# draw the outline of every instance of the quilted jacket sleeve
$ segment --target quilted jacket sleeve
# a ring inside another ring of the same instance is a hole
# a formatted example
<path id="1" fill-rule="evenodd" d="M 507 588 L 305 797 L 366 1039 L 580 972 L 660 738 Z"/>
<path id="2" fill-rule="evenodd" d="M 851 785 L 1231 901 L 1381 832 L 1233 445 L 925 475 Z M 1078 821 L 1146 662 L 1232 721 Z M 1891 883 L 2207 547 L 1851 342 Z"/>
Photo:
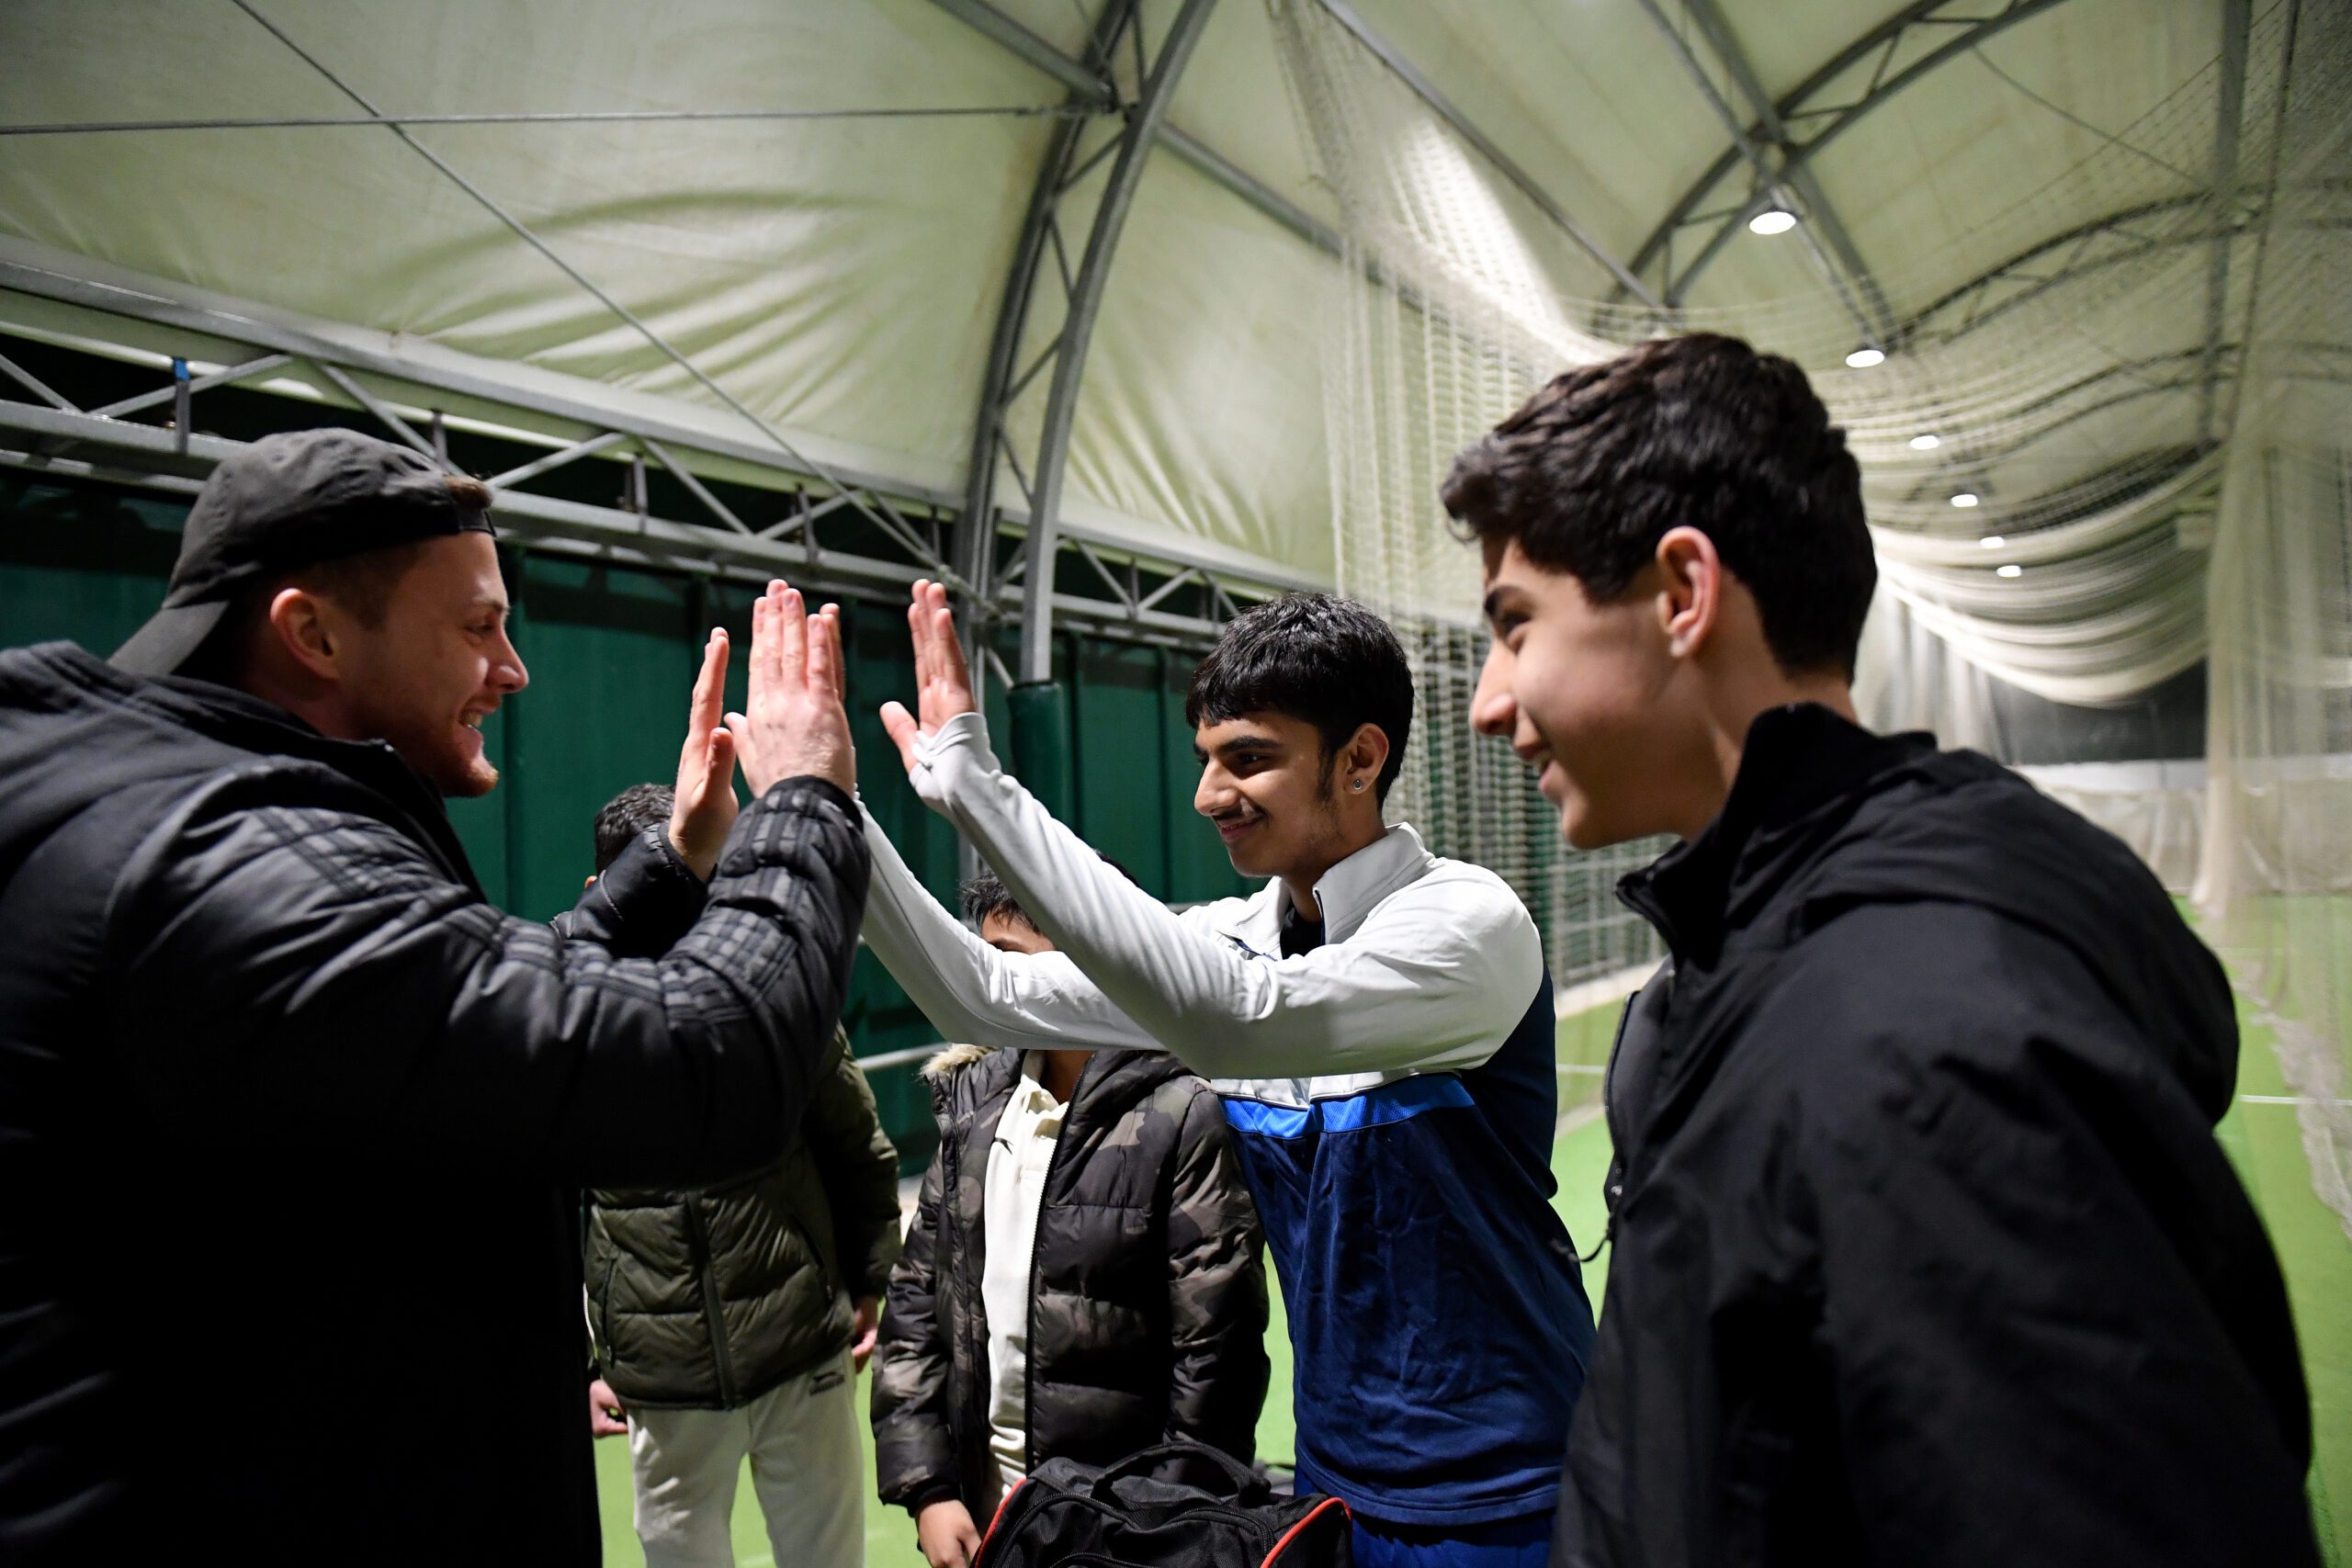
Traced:
<path id="1" fill-rule="evenodd" d="M 891 1276 L 877 1344 L 871 1407 L 878 1494 L 882 1502 L 915 1512 L 929 1502 L 957 1495 L 957 1477 L 950 1391 L 952 1351 L 939 1310 L 940 1277 L 936 1251 L 943 1197 L 942 1161 L 935 1155 L 924 1176 L 915 1217 Z"/>
<path id="2" fill-rule="evenodd" d="M 741 815 L 723 852 L 700 917 L 661 959 L 628 959 L 502 913 L 447 874 L 414 840 L 294 770 L 263 769 L 220 776 L 192 795 L 141 842 L 115 883 L 108 920 L 108 1001 L 126 1087 L 163 1113 L 226 1139 L 300 1140 L 426 1157 L 451 1151 L 593 1186 L 698 1184 L 776 1157 L 806 1111 L 846 988 L 869 868 L 851 797 L 815 777 L 785 780 Z"/>
<path id="3" fill-rule="evenodd" d="M 676 853 L 662 826 L 642 830 L 585 889 L 573 908 L 557 916 L 551 925 L 567 941 L 592 942 L 617 957 L 659 958 L 668 952 L 693 926 L 707 903 L 708 887 Z"/>
<path id="4" fill-rule="evenodd" d="M 1168 1437 L 1210 1444 L 1249 1463 L 1271 1371 L 1264 1346 L 1269 1316 L 1261 1224 L 1239 1168 L 1228 1126 L 1216 1097 L 1203 1084 L 1193 1096 L 1181 1130 L 1168 1218 L 1172 1370 Z"/>

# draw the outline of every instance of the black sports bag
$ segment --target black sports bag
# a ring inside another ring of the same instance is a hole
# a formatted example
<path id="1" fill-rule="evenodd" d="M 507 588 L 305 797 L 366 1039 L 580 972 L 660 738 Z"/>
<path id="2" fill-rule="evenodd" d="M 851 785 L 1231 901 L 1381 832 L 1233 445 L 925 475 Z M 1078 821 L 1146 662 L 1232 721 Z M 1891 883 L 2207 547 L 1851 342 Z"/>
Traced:
<path id="1" fill-rule="evenodd" d="M 989 1526 L 973 1568 L 1351 1568 L 1351 1522 L 1344 1502 L 1318 1495 L 1279 1496 L 1267 1481 L 1220 1450 L 1194 1442 L 1176 1441 L 1149 1448 L 1105 1468 L 1051 1459 L 1007 1494 Z"/>

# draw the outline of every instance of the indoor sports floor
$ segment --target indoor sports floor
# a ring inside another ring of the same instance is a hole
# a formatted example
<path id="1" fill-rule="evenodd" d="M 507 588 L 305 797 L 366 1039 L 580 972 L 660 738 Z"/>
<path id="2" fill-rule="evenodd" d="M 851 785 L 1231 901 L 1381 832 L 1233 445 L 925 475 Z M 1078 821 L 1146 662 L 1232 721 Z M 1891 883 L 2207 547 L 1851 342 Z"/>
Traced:
<path id="1" fill-rule="evenodd" d="M 2352 1246 L 2335 1217 L 2316 1197 L 2268 1033 L 2242 1007 L 2241 1099 L 2220 1126 L 2219 1134 L 2266 1218 L 2286 1269 L 2310 1382 L 2318 1452 L 2310 1487 L 2324 1549 L 2332 1568 L 2352 1568 Z M 1560 1182 L 1555 1202 L 1580 1250 L 1589 1249 L 1602 1228 L 1600 1190 L 1610 1154 L 1607 1128 L 1598 1112 L 1596 1067 L 1606 1058 L 1619 1010 L 1613 1005 L 1565 1019 L 1560 1027 L 1564 1114 L 1553 1166 Z M 596 1454 L 606 1563 L 616 1568 L 641 1568 L 643 1557 L 631 1528 L 631 1491 L 626 1442 L 616 1438 L 597 1443 Z M 1293 1442 L 1289 1348 L 1278 1295 L 1268 1340 L 1273 1380 L 1257 1438 L 1261 1456 L 1287 1460 Z M 917 1562 L 911 1521 L 902 1510 L 883 1507 L 873 1496 L 870 1436 L 861 1426 L 867 1479 L 865 1506 L 868 1562 L 881 1568 Z M 738 1568 L 773 1568 L 774 1561 L 747 1475 L 739 1487 L 732 1522 Z M 1605 1252 L 1585 1269 L 1587 1288 L 1598 1306 L 1609 1261 Z M 860 1379 L 862 1410 L 871 1375 Z"/>

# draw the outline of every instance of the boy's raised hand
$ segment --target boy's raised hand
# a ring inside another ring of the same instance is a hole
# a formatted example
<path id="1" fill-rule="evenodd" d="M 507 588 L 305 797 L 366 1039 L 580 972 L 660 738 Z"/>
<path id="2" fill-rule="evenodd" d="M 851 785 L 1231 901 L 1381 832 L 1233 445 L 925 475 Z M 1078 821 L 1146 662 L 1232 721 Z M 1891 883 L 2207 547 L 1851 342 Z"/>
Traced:
<path id="1" fill-rule="evenodd" d="M 879 712 L 887 734 L 898 748 L 903 763 L 911 776 L 918 767 L 916 746 L 920 739 L 935 734 L 950 718 L 977 710 L 965 656 L 957 637 L 944 587 L 935 582 L 920 581 L 914 584 L 909 615 L 918 684 L 917 715 L 910 715 L 903 705 L 895 701 L 884 704 Z"/>

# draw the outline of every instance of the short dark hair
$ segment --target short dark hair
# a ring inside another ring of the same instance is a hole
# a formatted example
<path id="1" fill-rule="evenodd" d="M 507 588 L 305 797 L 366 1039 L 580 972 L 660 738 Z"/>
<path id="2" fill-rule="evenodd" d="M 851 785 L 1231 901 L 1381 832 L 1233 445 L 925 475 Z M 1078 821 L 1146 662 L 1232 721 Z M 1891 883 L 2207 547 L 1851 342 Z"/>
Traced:
<path id="1" fill-rule="evenodd" d="M 1363 723 L 1378 726 L 1389 741 L 1389 753 L 1375 784 L 1375 797 L 1384 800 L 1401 769 L 1412 719 L 1414 694 L 1411 673 L 1403 649 L 1390 626 L 1363 605 L 1343 597 L 1319 592 L 1289 592 L 1245 610 L 1229 624 L 1196 671 L 1185 699 L 1186 727 L 1233 720 L 1251 712 L 1272 712 L 1309 722 L 1318 730 L 1327 763 Z"/>
<path id="2" fill-rule="evenodd" d="M 669 823 L 674 809 L 674 791 L 670 785 L 649 782 L 629 786 L 605 804 L 596 815 L 594 826 L 595 872 L 601 875 L 631 842 L 649 828 Z"/>
<path id="3" fill-rule="evenodd" d="M 423 556 L 428 541 L 408 541 L 394 546 L 311 564 L 289 572 L 284 582 L 298 584 L 336 601 L 367 628 L 373 631 L 384 625 L 397 586 Z M 264 608 L 276 592 L 272 588 L 263 601 Z"/>
<path id="4" fill-rule="evenodd" d="M 1033 931 L 1040 930 L 994 872 L 984 866 L 977 874 L 959 885 L 959 901 L 965 918 L 976 928 L 991 917 L 1012 920 Z M 1136 880 L 1127 867 L 1117 860 L 1098 851 L 1098 857 L 1133 883 Z"/>
<path id="5" fill-rule="evenodd" d="M 242 682 L 255 633 L 266 620 L 270 606 L 281 591 L 295 585 L 337 603 L 370 632 L 382 627 L 399 583 L 422 557 L 427 540 L 407 542 L 295 568 L 241 592 L 204 642 L 180 667 L 180 674 L 232 685 Z"/>
<path id="6" fill-rule="evenodd" d="M 1573 575 L 1598 603 L 1623 597 L 1671 528 L 1688 525 L 1708 535 L 1724 564 L 1756 596 L 1768 645 L 1782 670 L 1793 674 L 1835 668 L 1850 677 L 1877 575 L 1855 459 L 1798 366 L 1728 335 L 1696 333 L 1648 342 L 1618 357 L 1559 376 L 1457 459 L 1441 492 L 1447 510 L 1478 542 L 1495 548 L 1514 541 L 1536 566 Z"/>

